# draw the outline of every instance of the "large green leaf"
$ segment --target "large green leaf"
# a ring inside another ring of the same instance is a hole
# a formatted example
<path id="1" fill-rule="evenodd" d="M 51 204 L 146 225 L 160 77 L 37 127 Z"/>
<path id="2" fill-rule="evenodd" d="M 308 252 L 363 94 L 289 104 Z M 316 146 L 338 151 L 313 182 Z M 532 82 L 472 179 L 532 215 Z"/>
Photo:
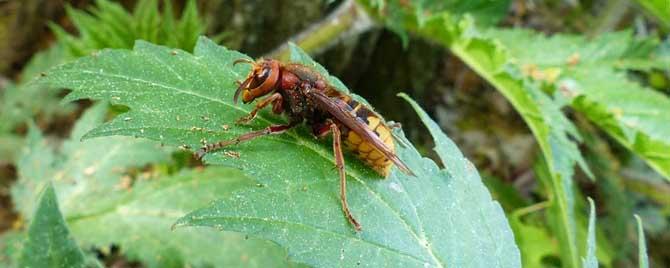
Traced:
<path id="1" fill-rule="evenodd" d="M 209 169 L 204 172 L 185 172 L 176 176 L 155 178 L 132 178 L 128 169 L 167 160 L 168 153 L 154 142 L 124 137 L 110 137 L 80 142 L 83 134 L 101 124 L 108 106 L 103 103 L 95 106 L 85 113 L 73 130 L 71 139 L 64 143 L 61 151 L 55 152 L 33 128 L 29 134 L 27 151 L 18 164 L 20 178 L 12 189 L 15 204 L 25 217 L 30 217 L 28 213 L 35 205 L 31 198 L 36 195 L 36 191 L 51 178 L 59 194 L 63 212 L 74 236 L 83 244 L 104 247 L 114 244 L 119 246 L 130 260 L 138 260 L 150 267 L 181 267 L 185 265 L 202 265 L 264 267 L 274 264 L 286 263 L 286 253 L 275 245 L 256 239 L 246 239 L 240 234 L 224 233 L 209 229 L 182 229 L 171 232 L 170 227 L 178 217 L 215 199 L 229 195 L 238 188 L 254 183 L 237 172 L 226 169 Z"/>
<path id="2" fill-rule="evenodd" d="M 644 87 L 628 79 L 625 70 L 670 69 L 670 57 L 658 51 L 658 40 L 650 38 L 636 38 L 629 32 L 621 32 L 605 34 L 589 41 L 583 37 L 570 35 L 556 35 L 550 38 L 528 30 L 498 30 L 487 33 L 504 44 L 509 51 L 515 65 L 527 70 L 529 76 L 543 80 L 556 88 L 559 93 L 571 101 L 572 107 L 585 115 L 624 146 L 637 154 L 662 175 L 670 180 L 670 143 L 667 138 L 670 134 L 670 114 L 666 112 L 670 107 L 670 99 L 661 93 Z M 549 78 L 551 73 L 555 74 L 553 78 Z"/>
<path id="3" fill-rule="evenodd" d="M 290 256 L 295 261 L 317 266 L 352 266 L 358 264 L 373 266 L 451 266 L 461 267 L 484 266 L 519 267 L 520 259 L 510 228 L 499 205 L 492 200 L 475 169 L 435 126 L 431 125 L 443 162 L 449 169 L 440 169 L 433 161 L 423 158 L 412 148 L 398 147 L 398 154 L 418 176 L 410 177 L 395 171 L 385 180 L 347 154 L 348 191 L 350 208 L 363 224 L 363 232 L 356 233 L 342 215 L 338 195 L 337 177 L 329 141 L 314 140 L 304 126 L 278 136 L 267 137 L 209 154 L 205 158 L 205 162 L 241 168 L 257 182 L 257 186 L 245 188 L 181 219 L 177 225 L 205 225 L 220 229 L 237 231 L 272 240 L 287 248 Z M 87 134 L 87 138 L 111 135 L 146 137 L 166 144 L 198 148 L 203 142 L 230 138 L 253 129 L 258 129 L 270 123 L 282 123 L 284 119 L 262 112 L 251 126 L 236 126 L 231 123 L 249 111 L 251 106 L 237 106 L 231 103 L 236 81 L 243 78 L 250 67 L 242 65 L 232 66 L 234 59 L 247 57 L 219 46 L 204 38 L 198 42 L 193 55 L 180 50 L 166 48 L 139 41 L 133 51 L 109 50 L 54 69 L 44 78 L 44 82 L 73 89 L 67 100 L 86 98 L 103 99 L 128 106 L 130 110 Z M 303 57 L 302 64 L 313 65 L 311 59 Z"/>
<path id="4" fill-rule="evenodd" d="M 51 184 L 47 184 L 43 190 L 29 227 L 27 239 L 23 247 L 19 262 L 19 267 L 98 267 L 96 262 L 87 261 L 86 258 L 77 244 L 71 236 L 58 207 L 58 200 Z"/>

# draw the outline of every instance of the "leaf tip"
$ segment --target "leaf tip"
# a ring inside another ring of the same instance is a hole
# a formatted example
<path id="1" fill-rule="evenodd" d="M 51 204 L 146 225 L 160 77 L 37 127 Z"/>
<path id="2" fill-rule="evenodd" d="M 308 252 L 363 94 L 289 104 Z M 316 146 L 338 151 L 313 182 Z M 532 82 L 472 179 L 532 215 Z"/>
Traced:
<path id="1" fill-rule="evenodd" d="M 288 46 L 292 48 L 296 48 L 299 47 L 297 44 L 292 41 L 288 41 Z"/>
<path id="2" fill-rule="evenodd" d="M 190 225 L 182 219 L 184 218 L 181 218 L 176 221 L 176 222 L 171 225 L 170 229 L 171 231 L 175 231 L 177 228 L 182 227 Z"/>
<path id="3" fill-rule="evenodd" d="M 410 96 L 404 92 L 400 92 L 395 95 L 403 99 L 408 103 L 414 108 L 416 107 L 414 106 L 418 106 L 418 105 L 411 96 Z"/>
<path id="4" fill-rule="evenodd" d="M 594 209 L 595 207 L 595 205 L 593 199 L 591 197 L 587 197 L 587 202 L 588 200 L 591 209 Z"/>
<path id="5" fill-rule="evenodd" d="M 71 91 L 60 101 L 60 105 L 65 105 L 71 102 L 82 99 L 75 91 Z"/>
<path id="6" fill-rule="evenodd" d="M 637 223 L 638 241 L 638 264 L 640 268 L 647 268 L 649 267 L 649 263 L 646 245 L 646 239 L 644 233 L 642 221 L 641 217 L 637 214 L 634 214 Z"/>
<path id="7" fill-rule="evenodd" d="M 49 180 L 44 187 L 40 196 L 41 196 L 40 200 L 45 197 L 52 198 L 52 196 L 55 196 L 55 191 L 53 187 L 53 184 L 51 180 Z"/>
<path id="8" fill-rule="evenodd" d="M 106 136 L 109 136 L 109 134 L 105 134 L 104 132 L 98 131 L 98 128 L 96 128 L 91 130 L 85 134 L 80 138 L 80 142 L 82 142 L 89 139 Z"/>
<path id="9" fill-rule="evenodd" d="M 395 95 L 398 97 L 403 98 L 405 99 L 410 98 L 405 92 L 400 92 Z"/>

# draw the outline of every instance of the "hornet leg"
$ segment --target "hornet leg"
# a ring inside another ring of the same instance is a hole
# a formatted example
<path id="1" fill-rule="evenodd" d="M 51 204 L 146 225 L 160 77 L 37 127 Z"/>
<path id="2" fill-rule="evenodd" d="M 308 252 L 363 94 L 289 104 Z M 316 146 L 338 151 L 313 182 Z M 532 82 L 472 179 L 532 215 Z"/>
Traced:
<path id="1" fill-rule="evenodd" d="M 264 108 L 268 105 L 272 103 L 274 107 L 277 103 L 281 104 L 282 97 L 280 93 L 275 93 L 257 103 L 255 107 L 250 113 L 243 117 L 242 117 L 235 122 L 238 124 L 246 124 L 248 123 L 256 117 L 257 112 Z"/>
<path id="2" fill-rule="evenodd" d="M 343 155 L 341 147 L 341 133 L 337 125 L 331 122 L 330 125 L 330 130 L 333 135 L 333 147 L 334 155 L 336 162 L 336 166 L 338 170 L 340 179 L 340 197 L 343 211 L 348 220 L 354 227 L 357 231 L 361 231 L 361 226 L 351 213 L 348 206 L 346 192 L 346 180 L 345 167 Z"/>
<path id="3" fill-rule="evenodd" d="M 263 136 L 269 135 L 280 134 L 284 132 L 297 124 L 289 124 L 287 125 L 272 125 L 265 128 L 261 130 L 249 132 L 245 134 L 241 135 L 234 139 L 230 140 L 221 141 L 214 143 L 207 144 L 194 153 L 194 155 L 197 159 L 201 159 L 208 153 L 212 151 L 217 150 L 224 147 L 229 145 L 238 144 L 242 142 L 247 141 Z"/>

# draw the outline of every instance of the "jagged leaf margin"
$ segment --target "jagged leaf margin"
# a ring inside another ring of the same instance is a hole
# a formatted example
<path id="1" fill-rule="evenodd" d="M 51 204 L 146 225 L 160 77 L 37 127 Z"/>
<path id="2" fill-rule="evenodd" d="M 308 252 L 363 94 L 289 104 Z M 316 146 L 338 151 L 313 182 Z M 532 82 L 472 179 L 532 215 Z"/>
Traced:
<path id="1" fill-rule="evenodd" d="M 328 142 L 315 141 L 304 127 L 285 134 L 261 139 L 207 155 L 206 162 L 241 168 L 258 182 L 258 187 L 245 190 L 181 220 L 178 225 L 204 225 L 253 234 L 276 241 L 288 248 L 290 256 L 296 261 L 323 266 L 364 263 L 399 266 L 403 264 L 443 266 L 450 263 L 459 266 L 492 264 L 507 267 L 519 267 L 520 259 L 508 225 L 498 204 L 492 200 L 481 183 L 474 167 L 462 158 L 456 163 L 465 174 L 438 169 L 434 162 L 422 158 L 413 148 L 400 149 L 400 155 L 420 174 L 419 178 L 411 178 L 396 172 L 387 180 L 381 181 L 376 174 L 353 158 L 347 157 L 348 187 L 351 208 L 363 223 L 365 230 L 361 235 L 355 233 L 341 214 L 333 165 L 332 151 Z M 201 146 L 202 142 L 228 138 L 273 123 L 283 123 L 284 119 L 262 113 L 251 126 L 235 126 L 231 123 L 249 111 L 249 106 L 236 106 L 231 103 L 236 81 L 243 78 L 250 68 L 243 65 L 232 66 L 233 61 L 247 56 L 223 48 L 204 38 L 196 45 L 194 55 L 182 51 L 139 42 L 133 51 L 106 50 L 98 54 L 52 70 L 42 81 L 74 89 L 66 100 L 85 98 L 103 99 L 128 106 L 130 111 L 87 133 L 86 138 L 113 135 L 145 137 L 167 144 L 193 148 Z M 458 151 L 449 155 L 461 155 Z"/>

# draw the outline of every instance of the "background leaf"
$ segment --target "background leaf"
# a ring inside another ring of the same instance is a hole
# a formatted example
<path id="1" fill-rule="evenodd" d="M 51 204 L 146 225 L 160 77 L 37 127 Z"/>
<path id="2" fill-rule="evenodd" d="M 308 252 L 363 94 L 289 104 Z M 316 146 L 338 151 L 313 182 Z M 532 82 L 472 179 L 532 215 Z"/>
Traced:
<path id="1" fill-rule="evenodd" d="M 17 147 L 22 147 L 23 142 L 23 138 L 18 135 L 9 134 L 0 135 L 0 163 L 7 162 L 12 162 L 16 159 L 19 149 L 18 151 Z"/>
<path id="2" fill-rule="evenodd" d="M 596 233 L 595 229 L 596 215 L 594 201 L 590 198 L 588 198 L 589 206 L 590 207 L 588 228 L 586 248 L 586 256 L 582 258 L 582 267 L 587 268 L 598 268 L 598 261 L 596 257 Z"/>
<path id="3" fill-rule="evenodd" d="M 66 215 L 74 211 L 84 212 L 92 208 L 89 203 L 94 202 L 102 195 L 110 194 L 109 190 L 120 184 L 120 179 L 125 169 L 132 167 L 141 167 L 146 164 L 166 161 L 169 156 L 169 151 L 163 149 L 157 144 L 153 142 L 122 137 L 112 138 L 95 142 L 81 142 L 80 138 L 86 131 L 101 123 L 104 118 L 107 108 L 106 104 L 102 103 L 93 107 L 89 112 L 85 114 L 72 131 L 71 138 L 64 143 L 61 151 L 57 152 L 51 147 L 46 145 L 46 141 L 35 127 L 31 128 L 27 142 L 27 150 L 18 162 L 18 167 L 20 179 L 12 186 L 12 196 L 18 210 L 29 219 L 34 206 L 37 195 L 36 189 L 40 189 L 52 179 L 56 190 L 61 194 L 60 204 Z"/>
<path id="4" fill-rule="evenodd" d="M 23 248 L 19 262 L 19 267 L 99 267 L 94 263 L 87 262 L 85 257 L 81 250 L 71 236 L 58 208 L 58 202 L 53 187 L 48 183 L 44 189 L 29 228 L 27 239 Z"/>
<path id="5" fill-rule="evenodd" d="M 628 69 L 637 70 L 659 69 L 670 70 L 670 56 L 658 53 L 659 41 L 651 38 L 636 38 L 628 31 L 604 34 L 592 40 L 588 40 L 581 36 L 565 35 L 556 35 L 549 37 L 526 30 L 496 30 L 488 33 L 506 46 L 514 60 L 514 64 L 527 70 L 527 75 L 544 80 L 554 87 L 557 93 L 563 95 L 571 101 L 572 107 L 583 114 L 625 147 L 636 153 L 652 167 L 670 181 L 670 144 L 667 139 L 670 134 L 670 114 L 663 112 L 670 109 L 670 98 L 661 93 L 645 87 L 629 79 L 624 71 Z M 547 80 L 552 72 L 557 74 L 549 82 Z M 547 56 L 546 50 L 554 52 Z"/>
<path id="6" fill-rule="evenodd" d="M 189 0 L 181 19 L 175 19 L 170 1 L 164 1 L 164 9 L 161 13 L 156 0 L 140 0 L 132 14 L 127 11 L 118 3 L 106 0 L 97 0 L 94 7 L 89 8 L 88 12 L 70 7 L 65 8 L 79 35 L 72 35 L 56 24 L 49 24 L 59 41 L 47 49 L 34 55 L 23 70 L 17 84 L 10 84 L 0 91 L 0 149 L 3 160 L 9 159 L 16 154 L 20 146 L 5 145 L 4 141 L 15 138 L 14 132 L 19 132 L 25 122 L 32 119 L 40 126 L 56 121 L 74 113 L 76 105 L 70 103 L 60 104 L 61 89 L 28 83 L 33 79 L 40 75 L 49 68 L 85 55 L 89 55 L 100 49 L 111 47 L 118 48 L 131 48 L 137 38 L 185 49 L 192 49 L 199 36 L 205 32 L 206 22 L 199 17 L 195 1 Z"/>
<path id="7" fill-rule="evenodd" d="M 30 198 L 36 195 L 33 191 L 53 178 L 55 187 L 59 193 L 65 219 L 71 227 L 72 233 L 84 245 L 105 248 L 114 244 L 119 246 L 128 259 L 140 261 L 150 267 L 182 267 L 186 265 L 204 266 L 208 265 L 258 267 L 264 267 L 281 264 L 287 265 L 285 251 L 265 241 L 254 239 L 246 239 L 243 235 L 202 228 L 181 229 L 171 232 L 170 227 L 178 217 L 215 199 L 228 195 L 244 185 L 256 185 L 234 170 L 218 168 L 208 169 L 203 172 L 185 171 L 174 176 L 154 175 L 150 171 L 133 175 L 132 168 L 167 161 L 170 151 L 162 149 L 154 142 L 126 137 L 109 137 L 80 142 L 81 137 L 92 128 L 101 124 L 107 110 L 107 103 L 99 103 L 87 111 L 74 127 L 70 139 L 64 143 L 62 150 L 56 151 L 49 146 L 36 130 L 32 129 L 28 141 L 28 150 L 19 163 L 20 180 L 12 188 L 13 197 L 24 216 L 35 205 Z"/>
<path id="8" fill-rule="evenodd" d="M 471 0 L 467 1 L 451 0 L 424 0 L 412 1 L 390 0 L 358 0 L 359 3 L 378 15 L 383 19 L 386 26 L 400 36 L 406 47 L 408 40 L 406 23 L 416 23 L 421 27 L 433 14 L 447 12 L 455 15 L 458 19 L 468 16 L 474 17 L 481 26 L 491 26 L 497 24 L 504 16 L 510 4 L 510 0 Z"/>
<path id="9" fill-rule="evenodd" d="M 513 214 L 509 217 L 511 226 L 514 230 L 514 234 L 521 234 L 515 236 L 518 245 L 522 254 L 523 267 L 539 267 L 544 265 L 543 260 L 549 256 L 559 256 L 559 250 L 558 246 L 552 238 L 548 228 L 543 228 L 544 226 L 524 222 L 516 215 Z M 547 246 L 538 247 L 538 244 Z"/>
<path id="10" fill-rule="evenodd" d="M 206 204 L 213 200 L 229 196 L 243 186 L 256 187 L 253 181 L 243 176 L 238 171 L 222 168 L 210 168 L 203 171 L 188 171 L 174 176 L 157 178 L 156 181 L 140 181 L 134 185 L 132 191 L 124 194 L 120 201 L 87 214 L 78 214 L 67 218 L 75 235 L 79 237 L 86 237 L 85 241 L 98 245 L 119 244 L 127 253 L 129 258 L 140 260 L 151 267 L 181 267 L 187 264 L 198 266 L 214 265 L 218 267 L 256 267 L 289 266 L 285 251 L 270 242 L 258 239 L 248 238 L 241 234 L 204 228 L 189 228 L 170 231 L 172 225 L 176 219 L 188 212 Z M 91 226 L 102 226 L 107 222 L 118 222 L 113 228 L 99 229 Z"/>
<path id="11" fill-rule="evenodd" d="M 642 222 L 639 216 L 635 214 L 635 218 L 637 223 L 638 246 L 638 258 L 639 266 L 637 267 L 644 268 L 648 268 L 649 266 L 649 262 L 647 252 L 645 237 Z"/>
<path id="12" fill-rule="evenodd" d="M 590 172 L 583 159 L 573 139 L 580 139 L 575 127 L 560 111 L 560 102 L 544 94 L 540 88 L 541 84 L 524 78 L 520 69 L 514 67 L 510 62 L 508 51 L 494 40 L 481 35 L 469 20 L 462 20 L 456 23 L 446 14 L 440 14 L 428 19 L 425 26 L 414 30 L 424 37 L 438 42 L 448 48 L 466 63 L 477 73 L 495 87 L 516 109 L 534 134 L 542 152 L 548 174 L 548 188 L 552 191 L 553 204 L 559 224 L 555 225 L 559 234 L 559 239 L 565 262 L 573 266 L 579 266 L 574 210 L 574 198 L 572 178 L 574 171 L 574 165 L 577 164 L 590 175 Z"/>
<path id="13" fill-rule="evenodd" d="M 138 1 L 132 13 L 127 12 L 120 3 L 107 0 L 96 0 L 96 6 L 89 9 L 88 12 L 68 7 L 67 12 L 79 32 L 78 36 L 71 35 L 59 26 L 52 23 L 51 27 L 56 34 L 60 43 L 68 49 L 69 53 L 77 57 L 87 55 L 97 50 L 107 48 L 131 48 L 137 39 L 142 39 L 150 42 L 167 45 L 188 50 L 193 48 L 198 36 L 204 33 L 207 24 L 199 17 L 195 0 L 188 0 L 180 19 L 175 19 L 173 12 L 171 1 L 165 1 L 163 12 L 160 12 L 157 0 L 142 0 Z"/>
<path id="14" fill-rule="evenodd" d="M 9 84 L 0 91 L 0 135 L 8 135 L 4 133 L 10 133 L 18 126 L 38 115 L 45 121 L 73 112 L 73 105 L 69 104 L 61 105 L 58 95 L 61 89 L 55 89 L 33 84 L 27 83 L 41 74 L 41 72 L 66 61 L 69 57 L 65 52 L 64 46 L 56 45 L 46 50 L 36 54 L 28 63 L 18 84 Z M 16 152 L 18 147 L 14 147 Z"/>
<path id="15" fill-rule="evenodd" d="M 314 140 L 306 129 L 302 127 L 282 135 L 264 138 L 207 155 L 205 159 L 208 163 L 234 166 L 240 168 L 257 182 L 257 186 L 245 188 L 181 219 L 177 225 L 204 225 L 221 229 L 238 231 L 273 240 L 288 249 L 290 257 L 295 261 L 319 266 L 386 265 L 438 266 L 491 265 L 507 267 L 519 267 L 520 259 L 511 231 L 499 205 L 490 198 L 473 166 L 452 146 L 443 151 L 454 160 L 454 171 L 440 170 L 435 163 L 422 157 L 412 148 L 399 148 L 398 154 L 418 175 L 418 179 L 395 172 L 384 181 L 353 157 L 347 156 L 348 188 L 350 206 L 363 225 L 363 233 L 355 233 L 341 213 L 331 148 L 328 142 Z M 232 66 L 232 61 L 246 56 L 218 46 L 203 37 L 197 44 L 193 55 L 181 51 L 139 42 L 133 51 L 109 50 L 54 69 L 45 77 L 44 82 L 74 89 L 65 99 L 70 100 L 82 98 L 104 99 L 128 106 L 131 111 L 88 133 L 86 137 L 121 135 L 144 137 L 170 144 L 196 148 L 204 141 L 223 139 L 285 120 L 262 113 L 251 126 L 224 126 L 248 112 L 249 108 L 232 105 L 234 81 L 242 79 L 249 66 Z M 440 146 L 445 146 L 447 137 L 437 136 Z"/>
<path id="16" fill-rule="evenodd" d="M 0 264 L 4 267 L 18 267 L 18 263 L 23 246 L 26 236 L 25 232 L 13 231 L 7 231 L 0 234 Z"/>
<path id="17" fill-rule="evenodd" d="M 670 28 L 670 6 L 667 1 L 663 0 L 637 0 L 636 2 L 647 12 L 660 22 L 666 29 Z"/>
<path id="18" fill-rule="evenodd" d="M 481 33 L 471 18 L 461 19 L 447 8 L 423 17 L 414 14 L 405 7 L 395 9 L 404 14 L 401 19 L 391 13 L 382 12 L 379 18 L 393 29 L 394 25 L 443 45 L 502 93 L 520 114 L 535 136 L 543 153 L 544 163 L 536 169 L 536 173 L 542 174 L 553 205 L 549 208 L 550 220 L 561 245 L 561 254 L 564 265 L 576 267 L 580 265 L 578 244 L 583 239 L 580 230 L 576 225 L 574 188 L 572 178 L 574 174 L 573 167 L 578 163 L 588 176 L 592 176 L 576 145 L 581 139 L 574 125 L 561 113 L 561 108 L 567 104 L 582 112 L 627 148 L 637 153 L 658 171 L 666 176 L 670 149 L 660 137 L 668 137 L 664 128 L 670 120 L 659 111 L 670 109 L 667 97 L 630 81 L 621 70 L 647 71 L 668 68 L 670 61 L 666 54 L 660 52 L 659 41 L 651 38 L 635 38 L 628 32 L 606 34 L 588 42 L 584 37 L 561 35 L 547 38 L 528 30 L 491 30 Z"/>

